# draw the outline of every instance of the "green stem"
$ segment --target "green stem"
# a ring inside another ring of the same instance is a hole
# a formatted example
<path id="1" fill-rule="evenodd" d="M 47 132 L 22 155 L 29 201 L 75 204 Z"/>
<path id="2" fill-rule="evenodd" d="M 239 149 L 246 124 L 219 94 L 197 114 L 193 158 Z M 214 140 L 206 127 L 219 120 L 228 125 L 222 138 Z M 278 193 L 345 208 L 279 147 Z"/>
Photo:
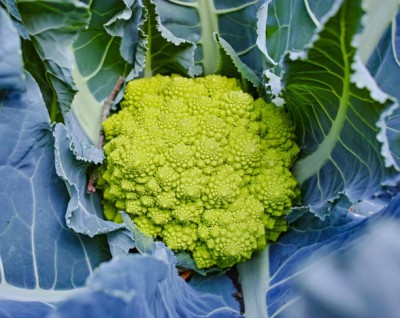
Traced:
<path id="1" fill-rule="evenodd" d="M 50 112 L 50 119 L 52 123 L 57 122 L 57 117 L 59 113 L 60 112 L 58 103 L 57 102 L 57 97 L 55 93 L 53 93 L 53 95 Z"/>
<path id="2" fill-rule="evenodd" d="M 148 18 L 147 19 L 147 42 L 146 47 L 147 45 L 146 54 L 146 59 L 145 64 L 144 77 L 149 78 L 153 76 L 152 66 L 152 62 L 151 60 L 152 56 L 151 52 L 152 48 L 151 44 L 152 38 L 151 40 L 152 34 L 150 16 L 149 12 L 147 11 Z"/>
<path id="3" fill-rule="evenodd" d="M 257 252 L 252 255 L 251 259 L 243 263 L 236 264 L 239 272 L 239 279 L 242 287 L 245 312 L 244 316 L 247 318 L 268 318 L 266 295 L 269 288 L 270 275 L 269 260 L 269 245 L 262 251 Z"/>
<path id="4" fill-rule="evenodd" d="M 214 33 L 219 33 L 218 20 L 218 14 L 214 4 L 213 0 L 198 0 L 198 10 L 201 28 L 201 42 L 203 54 L 203 59 L 202 61 L 204 70 L 204 74 L 214 74 L 217 68 L 218 56 L 218 47 L 216 42 L 214 39 Z"/>
<path id="5" fill-rule="evenodd" d="M 341 34 L 340 38 L 341 44 L 341 48 L 343 59 L 344 73 L 343 84 L 343 88 L 337 115 L 328 134 L 323 141 L 312 154 L 298 161 L 293 168 L 293 172 L 297 180 L 300 184 L 317 173 L 330 158 L 333 150 L 339 138 L 346 119 L 346 117 L 349 105 L 350 95 L 350 76 L 351 72 L 350 67 L 349 54 L 346 50 L 345 35 L 346 35 L 345 28 L 345 21 L 344 12 L 343 10 L 341 20 Z"/>

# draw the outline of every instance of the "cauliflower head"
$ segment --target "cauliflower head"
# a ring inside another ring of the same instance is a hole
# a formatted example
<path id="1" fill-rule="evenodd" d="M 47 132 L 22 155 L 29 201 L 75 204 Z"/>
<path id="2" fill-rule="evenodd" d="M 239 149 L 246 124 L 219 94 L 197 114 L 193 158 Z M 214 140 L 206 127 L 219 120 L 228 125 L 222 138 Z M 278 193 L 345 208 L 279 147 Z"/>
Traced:
<path id="1" fill-rule="evenodd" d="M 174 75 L 138 79 L 128 82 L 120 111 L 107 119 L 103 124 L 106 141 L 104 148 L 106 159 L 99 172 L 98 187 L 103 189 L 105 218 L 118 222 L 122 221 L 118 211 L 123 210 L 129 214 L 141 232 L 161 240 L 174 251 L 184 251 L 191 254 L 198 268 L 220 267 L 227 268 L 250 258 L 253 252 L 265 248 L 268 241 L 276 240 L 279 234 L 286 230 L 285 217 L 299 193 L 296 181 L 289 170 L 300 150 L 295 142 L 294 127 L 285 111 L 243 92 L 235 79 L 214 75 L 192 79 Z"/>

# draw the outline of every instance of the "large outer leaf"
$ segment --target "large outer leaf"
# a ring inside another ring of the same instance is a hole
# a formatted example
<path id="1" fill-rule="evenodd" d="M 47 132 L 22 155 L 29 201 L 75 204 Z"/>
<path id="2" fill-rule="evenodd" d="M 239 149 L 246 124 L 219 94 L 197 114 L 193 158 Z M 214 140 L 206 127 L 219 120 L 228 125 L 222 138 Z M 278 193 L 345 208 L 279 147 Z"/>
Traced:
<path id="1" fill-rule="evenodd" d="M 89 18 L 89 14 L 87 8 L 82 2 L 75 0 L 18 0 L 18 6 L 24 26 L 31 38 L 33 44 L 41 61 L 36 61 L 36 63 L 43 63 L 47 74 L 42 74 L 49 82 L 57 97 L 57 101 L 62 113 L 68 112 L 76 89 L 71 76 L 71 71 L 73 60 L 73 56 L 70 48 L 77 35 L 78 31 L 86 25 Z"/>
<path id="2" fill-rule="evenodd" d="M 37 85 L 28 73 L 24 74 L 26 90 L 21 92 L 21 83 L 11 86 L 9 70 L 20 70 L 21 60 L 13 59 L 9 68 L 0 68 L 0 82 L 5 83 L 6 90 L 0 83 L 0 186 L 2 190 L 0 194 L 0 239 L 0 298 L 11 301 L 2 301 L 2 310 L 10 314 L 19 308 L 11 300 L 50 302 L 60 301 L 74 289 L 83 285 L 86 278 L 100 262 L 109 258 L 108 252 L 99 245 L 103 243 L 101 238 L 93 239 L 76 234 L 66 227 L 64 217 L 69 198 L 64 184 L 54 170 L 54 143 L 48 114 Z M 18 48 L 19 40 L 6 15 L 0 10 L 0 30 L 4 30 L 6 36 L 2 39 L 11 47 Z M 46 304 L 32 303 L 33 309 L 47 310 Z M 19 57 L 19 49 L 9 54 Z M 4 56 L 0 54 L 0 60 L 5 60 Z M 26 314 L 30 309 L 26 308 Z"/>
<path id="3" fill-rule="evenodd" d="M 112 316 L 117 318 L 131 317 L 133 313 L 135 317 L 180 317 L 184 318 L 201 317 L 241 317 L 238 311 L 228 305 L 222 297 L 207 293 L 197 292 L 178 276 L 173 254 L 160 243 L 156 247 L 153 255 L 141 256 L 137 254 L 120 257 L 102 265 L 87 282 L 87 287 L 89 291 L 78 295 L 61 305 L 49 318 L 74 317 L 82 317 L 86 316 L 103 318 Z"/>
<path id="4" fill-rule="evenodd" d="M 363 66 L 355 56 L 355 48 L 352 44 L 353 35 L 360 29 L 360 19 L 362 14 L 361 1 L 338 1 L 328 15 L 329 19 L 325 24 L 307 53 L 286 55 L 284 63 L 285 74 L 283 80 L 285 87 L 282 96 L 297 125 L 297 133 L 302 151 L 302 157 L 294 167 L 294 174 L 301 184 L 304 204 L 309 206 L 311 211 L 321 217 L 329 213 L 329 204 L 343 195 L 353 204 L 370 200 L 381 191 L 382 185 L 391 173 L 386 167 L 380 153 L 381 146 L 376 137 L 379 130 L 375 125 L 384 109 L 388 107 L 389 103 L 387 96 L 378 88 Z"/>
<path id="5" fill-rule="evenodd" d="M 400 13 L 398 13 L 380 41 L 376 49 L 370 58 L 368 64 L 368 68 L 382 90 L 395 97 L 400 100 L 400 92 L 398 85 L 400 78 Z M 379 135 L 379 140 L 383 142 L 384 146 L 382 153 L 385 157 L 387 166 L 393 166 L 400 172 L 400 108 L 394 107 L 383 117 L 379 124 L 382 130 Z"/>
<path id="6" fill-rule="evenodd" d="M 189 285 L 199 292 L 212 294 L 221 296 L 226 305 L 239 312 L 240 308 L 239 302 L 233 298 L 234 294 L 238 292 L 234 286 L 231 279 L 224 275 L 219 274 L 215 276 L 211 275 L 204 277 L 199 275 L 193 274 L 190 280 Z"/>
<path id="7" fill-rule="evenodd" d="M 225 40 L 216 34 L 215 37 L 217 43 L 219 47 L 219 53 L 218 64 L 217 69 L 215 73 L 225 76 L 230 77 L 236 78 L 241 80 L 242 88 L 244 91 L 251 92 L 247 84 L 251 84 L 257 89 L 260 83 L 260 79 L 256 72 L 247 65 L 242 60 L 237 54 L 231 45 Z"/>
<path id="8" fill-rule="evenodd" d="M 312 256 L 317 251 L 324 250 L 326 246 L 330 245 L 333 249 L 338 248 L 352 240 L 348 237 L 353 232 L 353 228 L 357 228 L 359 223 L 363 223 L 367 219 L 357 218 L 350 214 L 340 203 L 333 209 L 333 213 L 323 221 L 309 213 L 306 214 L 300 219 L 290 225 L 288 232 L 282 235 L 277 242 L 270 247 L 270 264 L 269 287 L 267 295 L 268 313 L 272 317 L 283 311 L 299 298 L 301 292 L 295 286 L 295 279 L 307 266 L 302 267 Z"/>
<path id="9" fill-rule="evenodd" d="M 270 0 L 261 7 L 258 13 L 259 20 L 258 25 L 259 36 L 257 42 L 264 55 L 269 67 L 274 68 L 274 72 L 279 74 L 281 70 L 278 64 L 287 51 L 301 51 L 310 41 L 325 14 L 330 10 L 335 0 L 292 0 L 288 1 Z"/>
<path id="10" fill-rule="evenodd" d="M 121 56 L 120 50 L 121 38 L 108 34 L 103 26 L 118 13 L 126 8 L 124 2 L 117 0 L 112 1 L 94 1 L 90 2 L 91 21 L 85 30 L 81 31 L 73 46 L 74 48 L 74 55 L 77 68 L 76 70 L 85 80 L 90 91 L 95 99 L 101 102 L 105 100 L 115 84 L 119 76 L 124 75 L 127 67 L 127 63 Z M 78 106 L 84 108 L 83 104 Z"/>
<path id="11" fill-rule="evenodd" d="M 132 62 L 133 56 L 129 56 L 129 50 L 133 50 L 135 43 L 130 46 L 121 43 L 121 35 L 111 25 L 109 33 L 103 25 L 113 22 L 118 24 L 117 18 L 124 14 L 126 21 L 126 35 L 130 34 L 131 38 L 136 34 L 135 28 L 140 20 L 140 11 L 138 17 L 133 15 L 132 10 L 122 0 L 102 1 L 96 0 L 90 2 L 91 21 L 85 30 L 80 33 L 73 46 L 74 50 L 75 65 L 72 74 L 79 90 L 72 101 L 72 109 L 83 130 L 89 138 L 93 144 L 97 145 L 100 131 L 103 103 L 107 98 L 114 86 L 120 76 L 126 76 L 132 67 Z M 133 8 L 138 8 L 136 4 Z"/>
<path id="12" fill-rule="evenodd" d="M 385 32 L 370 58 L 367 65 L 369 70 L 374 77 L 381 89 L 391 95 L 400 99 L 400 91 L 398 88 L 398 83 L 400 80 L 400 13 L 398 13 L 387 30 Z"/>
<path id="13" fill-rule="evenodd" d="M 270 247 L 271 268 L 270 287 L 267 296 L 268 309 L 269 317 L 282 317 L 288 313 L 287 317 L 297 317 L 294 313 L 300 314 L 304 306 L 301 286 L 297 285 L 297 278 L 316 277 L 312 274 L 318 275 L 315 268 L 329 255 L 336 254 L 354 255 L 354 249 L 359 244 L 361 239 L 369 236 L 369 228 L 375 224 L 380 224 L 382 220 L 388 220 L 392 222 L 400 218 L 400 199 L 398 195 L 383 211 L 366 218 L 353 218 L 345 211 L 339 209 L 330 218 L 323 221 L 309 214 L 292 224 L 290 231 L 282 236 L 278 242 Z M 321 290 L 328 291 L 340 282 L 328 276 L 319 276 L 321 300 L 324 296 Z M 385 264 L 377 268 L 376 274 L 385 277 Z M 369 266 L 364 262 L 357 271 L 361 273 Z M 363 293 L 371 293 L 364 286 Z M 380 253 L 371 250 L 371 254 Z M 353 293 L 349 290 L 340 292 Z M 345 301 L 340 306 L 347 306 Z M 351 317 L 365 317 L 361 315 Z M 323 287 L 327 282 L 329 286 Z M 297 310 L 293 311 L 292 305 Z M 385 232 L 384 227 L 380 231 Z M 372 293 L 376 295 L 376 290 Z M 368 249 L 373 246 L 369 245 Z M 378 279 L 377 283 L 382 280 Z M 367 276 L 364 280 L 368 280 Z"/>
<path id="14" fill-rule="evenodd" d="M 203 66 L 205 74 L 215 73 L 217 65 L 218 48 L 214 39 L 214 32 L 218 33 L 220 37 L 227 41 L 241 59 L 249 68 L 254 70 L 260 76 L 265 66 L 263 57 L 256 44 L 257 39 L 256 24 L 256 13 L 259 7 L 264 1 L 253 0 L 239 1 L 230 1 L 214 0 L 206 1 L 202 0 L 194 1 L 188 1 L 171 0 L 167 1 L 156 1 L 162 23 L 175 35 L 197 44 L 196 61 Z"/>
<path id="15" fill-rule="evenodd" d="M 84 160 L 80 160 L 75 157 L 72 149 L 73 143 L 66 127 L 62 124 L 57 124 L 54 130 L 55 142 L 55 156 L 57 173 L 65 182 L 71 197 L 66 212 L 67 225 L 72 229 L 78 233 L 82 233 L 92 237 L 96 235 L 110 232 L 123 227 L 113 222 L 105 221 L 102 213 L 101 200 L 99 193 L 87 193 L 87 178 L 91 171 L 87 172 L 91 164 Z"/>
<path id="16" fill-rule="evenodd" d="M 21 17 L 19 12 L 16 6 L 16 0 L 1 0 L 0 2 L 3 3 L 11 18 L 15 28 L 18 32 L 21 37 L 25 39 L 29 39 L 29 35 L 23 25 Z"/>
<path id="17" fill-rule="evenodd" d="M 373 226 L 358 245 L 353 248 L 332 255 L 326 258 L 326 253 L 319 253 L 314 257 L 325 258 L 314 267 L 312 271 L 307 271 L 299 276 L 297 285 L 302 289 L 302 299 L 296 303 L 286 317 L 290 318 L 297 317 L 319 317 L 328 316 L 332 318 L 348 318 L 361 317 L 365 318 L 386 317 L 397 317 L 400 310 L 400 305 L 396 297 L 399 293 L 400 279 L 400 240 L 398 235 L 400 228 L 400 221 L 391 219 L 384 219 L 382 222 Z"/>
<path id="18" fill-rule="evenodd" d="M 378 124 L 381 129 L 378 138 L 383 144 L 382 150 L 382 154 L 386 160 L 386 164 L 388 167 L 392 166 L 398 171 L 400 171 L 400 109 L 398 104 L 387 111 L 381 119 Z"/>
<path id="19" fill-rule="evenodd" d="M 23 69 L 20 48 L 20 42 L 16 40 L 17 36 L 15 29 L 12 26 L 7 14 L 0 8 L 0 38 L 3 39 L 3 43 L 0 47 L 0 93 L 1 91 L 0 99 L 4 93 L 5 94 L 8 89 L 15 89 L 22 90 L 24 89 L 23 78 Z M 4 41 L 9 37 L 13 37 L 13 41 Z"/>
<path id="20" fill-rule="evenodd" d="M 38 1 L 26 0 L 21 0 L 17 2 L 24 26 L 30 37 L 30 41 L 25 41 L 23 46 L 25 66 L 35 78 L 39 84 L 51 117 L 51 121 L 64 121 L 71 132 L 79 125 L 76 119 L 70 112 L 71 104 L 78 89 L 75 84 L 72 74 L 74 67 L 75 59 L 71 48 L 79 33 L 89 22 L 90 14 L 87 7 L 83 2 L 75 0 L 42 0 Z M 87 134 L 81 134 L 81 127 L 74 136 L 74 150 L 77 157 L 83 158 L 99 163 L 102 159 L 102 154 L 93 148 Z M 92 110 L 90 100 L 81 104 L 90 111 Z M 83 88 L 83 83 L 77 82 L 80 92 Z M 110 92 L 103 92 L 107 95 Z M 97 129 L 100 123 L 97 122 Z"/>
<path id="21" fill-rule="evenodd" d="M 363 30 L 356 40 L 358 50 L 358 54 L 363 64 L 366 64 L 377 47 L 380 40 L 384 32 L 393 21 L 398 11 L 400 4 L 398 0 L 386 0 L 384 6 L 382 6 L 382 2 L 378 0 L 363 0 L 363 9 L 367 12 L 363 18 Z"/>
<path id="22" fill-rule="evenodd" d="M 145 35 L 145 41 L 147 50 L 146 55 L 146 65 L 144 71 L 144 75 L 149 77 L 156 73 L 165 74 L 169 74 L 176 73 L 190 76 L 194 76 L 200 74 L 200 69 L 194 65 L 194 56 L 196 47 L 194 43 L 177 37 L 168 30 L 160 21 L 159 9 L 152 0 L 143 0 L 146 10 L 145 20 L 140 27 L 142 35 Z"/>

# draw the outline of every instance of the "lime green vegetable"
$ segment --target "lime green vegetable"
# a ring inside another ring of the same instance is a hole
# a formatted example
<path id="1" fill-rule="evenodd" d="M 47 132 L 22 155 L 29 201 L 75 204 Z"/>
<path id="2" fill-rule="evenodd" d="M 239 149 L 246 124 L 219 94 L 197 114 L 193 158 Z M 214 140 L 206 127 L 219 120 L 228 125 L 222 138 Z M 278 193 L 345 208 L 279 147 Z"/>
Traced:
<path id="1" fill-rule="evenodd" d="M 175 251 L 185 251 L 191 254 L 198 268 L 218 267 L 226 268 L 250 258 L 253 252 L 264 248 L 269 240 L 276 240 L 279 234 L 286 230 L 285 216 L 299 194 L 296 181 L 289 170 L 300 149 L 295 143 L 294 127 L 285 111 L 260 99 L 255 100 L 241 90 L 236 79 L 215 75 L 192 79 L 175 76 L 158 76 L 134 80 L 128 83 L 120 111 L 107 119 L 103 124 L 106 140 L 104 148 L 106 159 L 100 170 L 98 186 L 104 188 L 104 211 L 106 218 L 117 222 L 121 221 L 118 211 L 123 210 L 127 212 L 141 231 L 165 242 L 168 247 Z"/>

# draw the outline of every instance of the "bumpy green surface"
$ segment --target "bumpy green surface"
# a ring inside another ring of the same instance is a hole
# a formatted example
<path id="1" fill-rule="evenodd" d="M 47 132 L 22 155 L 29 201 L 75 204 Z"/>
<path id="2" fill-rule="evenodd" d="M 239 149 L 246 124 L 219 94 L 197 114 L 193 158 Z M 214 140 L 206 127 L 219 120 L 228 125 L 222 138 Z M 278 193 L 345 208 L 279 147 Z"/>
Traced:
<path id="1" fill-rule="evenodd" d="M 264 248 L 268 240 L 275 240 L 281 232 L 286 230 L 285 216 L 298 194 L 295 180 L 289 170 L 299 150 L 294 141 L 294 127 L 284 110 L 264 102 L 261 98 L 254 101 L 250 95 L 241 91 L 236 80 L 216 75 L 192 79 L 175 76 L 159 76 L 135 80 L 128 83 L 120 111 L 107 119 L 103 124 L 106 140 L 104 148 L 106 160 L 100 171 L 98 186 L 104 189 L 104 211 L 106 218 L 117 222 L 121 221 L 118 211 L 123 210 L 128 213 L 141 231 L 165 242 L 172 250 L 190 252 L 199 268 L 217 267 L 226 268 L 250 258 L 253 252 Z"/>

